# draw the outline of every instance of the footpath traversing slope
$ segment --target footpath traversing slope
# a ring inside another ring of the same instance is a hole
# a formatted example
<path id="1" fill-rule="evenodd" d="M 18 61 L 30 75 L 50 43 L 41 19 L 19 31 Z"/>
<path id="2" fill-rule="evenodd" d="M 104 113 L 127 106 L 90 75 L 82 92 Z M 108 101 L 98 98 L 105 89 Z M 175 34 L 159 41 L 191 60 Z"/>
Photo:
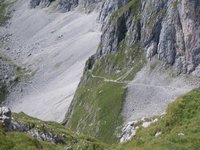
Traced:
<path id="1" fill-rule="evenodd" d="M 92 78 L 96 78 L 104 80 L 104 82 L 110 82 L 122 84 L 127 84 L 128 91 L 124 106 L 123 111 L 122 113 L 125 118 L 125 123 L 136 120 L 146 117 L 151 117 L 155 115 L 160 115 L 165 112 L 166 109 L 169 103 L 176 99 L 179 96 L 188 92 L 194 88 L 200 86 L 200 81 L 196 78 L 190 79 L 192 80 L 186 79 L 186 75 L 185 75 L 178 77 L 174 76 L 174 77 L 170 76 L 168 72 L 167 71 L 161 72 L 159 66 L 156 67 L 155 70 L 150 72 L 149 67 L 149 65 L 148 65 L 142 69 L 137 75 L 133 81 L 125 81 L 121 80 L 124 79 L 128 76 L 129 72 L 127 72 L 121 76 L 114 80 L 113 79 L 109 79 L 103 76 L 97 76 L 91 73 Z M 152 61 L 156 61 L 158 60 L 154 60 Z M 130 71 L 131 73 L 131 68 Z"/>
<path id="2" fill-rule="evenodd" d="M 198 78 L 187 77 L 187 75 L 173 76 L 169 75 L 169 69 L 165 71 L 160 69 L 159 65 L 152 71 L 150 73 L 149 65 L 148 65 L 142 69 L 137 75 L 134 80 L 129 83 L 127 87 L 128 87 L 128 91 L 126 99 L 124 106 L 123 112 L 122 112 L 126 122 L 137 120 L 146 117 L 151 117 L 155 115 L 160 115 L 165 112 L 166 109 L 169 103 L 173 101 L 179 96 L 188 92 L 194 88 L 200 86 L 200 82 Z"/>

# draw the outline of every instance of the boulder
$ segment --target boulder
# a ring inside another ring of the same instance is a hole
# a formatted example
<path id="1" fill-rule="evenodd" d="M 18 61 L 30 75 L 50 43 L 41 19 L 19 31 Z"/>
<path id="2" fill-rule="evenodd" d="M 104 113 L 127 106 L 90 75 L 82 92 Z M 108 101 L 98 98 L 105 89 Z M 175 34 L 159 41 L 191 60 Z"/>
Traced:
<path id="1" fill-rule="evenodd" d="M 11 110 L 7 107 L 0 107 L 0 124 L 1 124 L 7 128 L 9 128 L 9 127 L 11 123 Z"/>

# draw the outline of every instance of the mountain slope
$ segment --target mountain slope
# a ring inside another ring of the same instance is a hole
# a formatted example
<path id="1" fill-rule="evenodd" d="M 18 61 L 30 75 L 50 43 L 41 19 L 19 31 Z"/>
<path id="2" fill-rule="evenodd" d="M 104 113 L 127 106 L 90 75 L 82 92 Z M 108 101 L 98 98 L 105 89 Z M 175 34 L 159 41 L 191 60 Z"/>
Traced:
<path id="1" fill-rule="evenodd" d="M 178 98 L 175 102 L 171 103 L 167 109 L 166 115 L 161 116 L 158 122 L 154 123 L 150 127 L 146 128 L 141 128 L 137 131 L 136 136 L 133 137 L 132 140 L 126 143 L 120 145 L 115 149 L 128 150 L 143 150 L 159 149 L 166 150 L 173 149 L 180 150 L 189 149 L 194 150 L 199 149 L 200 141 L 199 137 L 200 133 L 199 125 L 200 121 L 200 110 L 199 112 L 200 103 L 199 99 L 200 95 L 200 89 L 195 89 L 187 94 Z"/>
<path id="2" fill-rule="evenodd" d="M 1 52 L 7 54 L 14 66 L 20 66 L 18 72 L 13 69 L 20 78 L 18 84 L 14 84 L 14 88 L 11 88 L 5 104 L 9 106 L 16 112 L 22 111 L 45 120 L 55 120 L 60 122 L 64 119 L 63 124 L 68 128 L 76 132 L 92 136 L 106 143 L 113 144 L 128 140 L 135 135 L 136 129 L 132 124 L 136 122 L 142 123 L 145 126 L 155 121 L 153 116 L 164 114 L 168 104 L 181 95 L 190 91 L 195 88 L 200 86 L 200 46 L 199 42 L 200 28 L 199 30 L 200 22 L 199 16 L 200 8 L 200 4 L 199 0 L 190 1 L 184 0 L 180 1 L 174 0 L 156 0 L 152 1 L 140 0 L 107 0 L 103 1 L 95 0 L 58 0 L 54 1 L 48 0 L 34 0 L 28 1 L 22 0 L 18 0 L 13 8 L 13 16 L 10 21 L 6 26 L 1 28 L 1 34 L 4 40 L 1 48 Z M 170 128 L 179 128 L 179 124 L 176 124 Z M 137 147 L 138 142 L 132 144 Z M 167 129 L 168 124 L 165 126 L 163 130 Z M 9 82 L 10 74 L 9 77 L 5 76 Z M 82 79 L 80 78 L 83 71 Z M 186 118 L 190 120 L 194 118 Z"/>
<path id="3" fill-rule="evenodd" d="M 35 150 L 43 149 L 48 150 L 79 149 L 95 149 L 102 150 L 107 148 L 107 146 L 99 142 L 92 138 L 81 135 L 78 135 L 64 128 L 65 127 L 59 124 L 60 123 L 52 122 L 47 122 L 28 116 L 22 112 L 17 114 L 13 112 L 12 116 L 9 116 L 9 112 L 4 108 L 0 107 L 0 149 L 3 150 L 7 149 L 24 150 L 30 149 Z M 3 124 L 2 120 L 6 120 Z M 12 117 L 12 120 L 11 118 L 8 117 Z M 7 120 L 11 119 L 10 121 Z M 1 118 L 4 117 L 3 119 Z"/>
<path id="4" fill-rule="evenodd" d="M 78 10 L 65 13 L 61 13 L 56 9 L 57 5 L 56 2 L 51 4 L 48 8 L 41 9 L 42 6 L 39 6 L 34 9 L 30 9 L 30 3 L 26 0 L 18 0 L 15 4 L 12 18 L 9 20 L 9 24 L 4 28 L 2 28 L 1 33 L 2 36 L 10 35 L 7 43 L 2 47 L 1 52 L 6 53 L 13 61 L 21 66 L 31 75 L 24 79 L 14 88 L 12 90 L 7 98 L 6 103 L 12 110 L 18 112 L 23 111 L 30 115 L 46 120 L 55 120 L 61 122 L 71 101 L 82 74 L 85 62 L 95 51 L 98 45 L 100 38 L 100 34 L 96 20 L 98 16 L 97 12 L 86 14 Z"/>
<path id="5" fill-rule="evenodd" d="M 120 135 L 119 131 L 123 124 L 123 122 L 127 123 L 131 121 L 162 114 L 166 109 L 168 104 L 174 100 L 179 96 L 187 92 L 200 85 L 198 68 L 199 64 L 199 25 L 200 21 L 198 16 L 200 8 L 199 1 L 193 1 L 190 2 L 186 1 L 167 0 L 161 1 L 157 0 L 153 1 L 134 0 L 128 1 L 117 1 L 119 7 L 110 11 L 111 12 L 110 19 L 103 20 L 104 22 L 100 45 L 95 55 L 89 59 L 85 67 L 85 71 L 65 120 L 66 126 L 76 131 L 94 136 L 106 142 L 116 142 Z M 115 5 L 116 2 L 110 1 L 110 5 Z M 106 6 L 102 11 L 108 10 Z M 108 140 L 111 136 L 114 139 Z"/>

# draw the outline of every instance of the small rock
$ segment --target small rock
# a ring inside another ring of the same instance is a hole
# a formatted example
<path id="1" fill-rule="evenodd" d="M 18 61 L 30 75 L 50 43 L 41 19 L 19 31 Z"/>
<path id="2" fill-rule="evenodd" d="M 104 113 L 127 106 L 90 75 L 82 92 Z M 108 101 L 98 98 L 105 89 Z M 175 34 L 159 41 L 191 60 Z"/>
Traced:
<path id="1" fill-rule="evenodd" d="M 4 79 L 8 79 L 8 75 L 6 75 L 5 74 Z"/>
<path id="2" fill-rule="evenodd" d="M 142 125 L 142 127 L 146 128 L 150 126 L 151 124 L 151 122 L 144 122 Z"/>
<path id="3" fill-rule="evenodd" d="M 61 39 L 63 36 L 64 35 L 60 35 L 59 34 L 58 39 Z"/>
<path id="4" fill-rule="evenodd" d="M 73 150 L 72 146 L 69 146 L 65 149 L 68 150 Z"/>
<path id="5" fill-rule="evenodd" d="M 186 134 L 182 133 L 178 133 L 178 136 L 184 136 Z"/>
<path id="6" fill-rule="evenodd" d="M 9 81 L 14 82 L 18 79 L 16 78 L 18 77 L 14 76 L 10 78 L 12 79 Z"/>
<path id="7" fill-rule="evenodd" d="M 11 110 L 7 107 L 0 107 L 0 123 L 4 125 L 2 126 L 6 126 L 4 127 L 9 128 L 11 121 Z"/>
<path id="8" fill-rule="evenodd" d="M 155 137 L 157 137 L 161 135 L 163 133 L 161 132 L 157 132 L 155 135 Z"/>
<path id="9" fill-rule="evenodd" d="M 135 128 L 136 130 L 140 128 L 138 127 L 137 125 Z"/>

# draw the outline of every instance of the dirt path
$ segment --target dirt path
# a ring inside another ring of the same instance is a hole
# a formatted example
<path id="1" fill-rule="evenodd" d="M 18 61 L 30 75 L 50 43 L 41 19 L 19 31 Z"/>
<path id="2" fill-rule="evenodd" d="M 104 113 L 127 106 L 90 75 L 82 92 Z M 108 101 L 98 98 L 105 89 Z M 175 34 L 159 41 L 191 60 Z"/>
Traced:
<path id="1" fill-rule="evenodd" d="M 188 92 L 194 88 L 200 86 L 200 81 L 187 79 L 185 76 L 172 77 L 168 75 L 167 71 L 161 73 L 159 67 L 152 72 L 150 73 L 148 69 L 150 68 L 146 67 L 145 67 L 138 73 L 134 80 L 129 83 L 127 87 L 128 87 L 128 91 L 124 106 L 123 111 L 122 113 L 124 117 L 126 122 L 128 122 L 140 119 L 146 117 L 151 117 L 155 115 L 160 115 L 165 112 L 166 108 L 167 108 L 168 104 L 175 100 L 178 97 Z"/>
<path id="2" fill-rule="evenodd" d="M 92 74 L 91 76 L 94 78 L 97 78 L 102 79 L 106 82 L 110 82 L 119 83 L 124 83 L 122 84 L 126 83 L 127 85 L 128 81 L 119 81 L 118 79 L 116 80 L 108 79 L 104 77 L 100 76 L 96 76 Z"/>

